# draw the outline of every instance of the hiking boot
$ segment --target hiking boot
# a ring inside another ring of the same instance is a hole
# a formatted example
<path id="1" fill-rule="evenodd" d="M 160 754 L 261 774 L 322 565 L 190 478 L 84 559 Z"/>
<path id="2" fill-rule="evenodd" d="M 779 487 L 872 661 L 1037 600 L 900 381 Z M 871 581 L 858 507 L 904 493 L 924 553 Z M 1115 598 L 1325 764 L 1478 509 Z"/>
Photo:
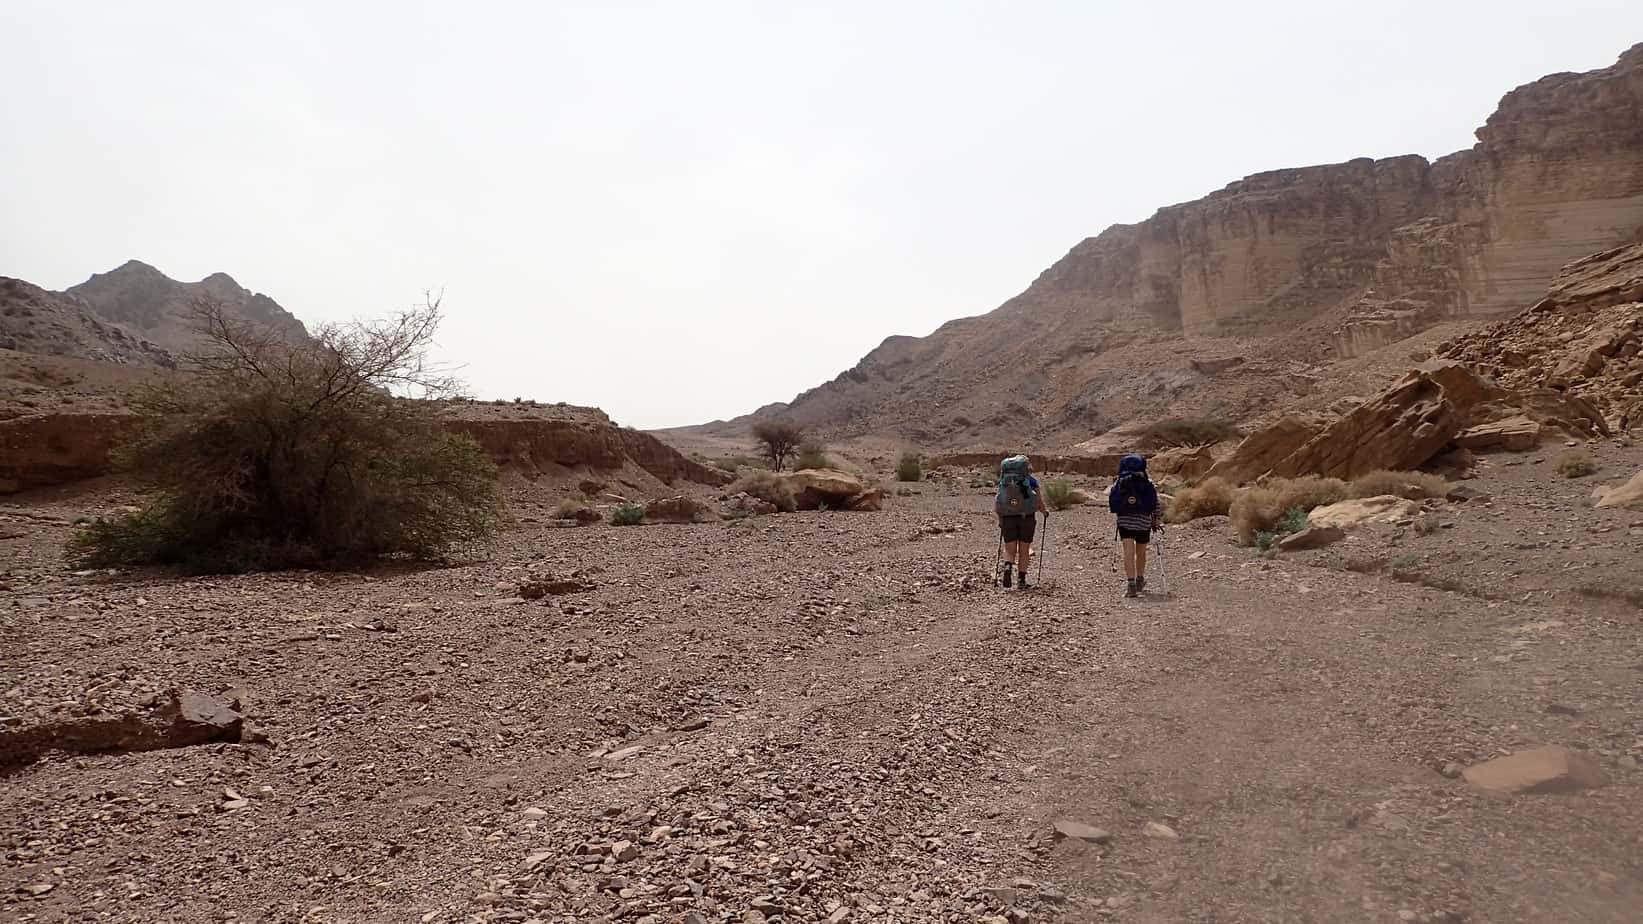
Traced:
<path id="1" fill-rule="evenodd" d="M 1022 590 L 1028 589 L 1028 583 L 1026 574 L 1024 573 L 1018 577 L 1017 583 L 1017 587 Z"/>
<path id="2" fill-rule="evenodd" d="M 1139 596 L 1139 588 L 1137 579 L 1128 579 L 1127 584 L 1127 590 L 1125 596 L 1128 598 L 1133 598 Z"/>
<path id="3" fill-rule="evenodd" d="M 1146 580 L 1145 576 L 1140 576 L 1135 579 L 1135 587 L 1136 595 L 1142 594 L 1145 590 L 1146 584 Z"/>
<path id="4" fill-rule="evenodd" d="M 1003 569 L 1002 579 L 1002 583 L 1005 588 L 1009 588 L 1012 586 L 1013 574 L 1013 569 L 1010 565 L 1006 565 Z"/>

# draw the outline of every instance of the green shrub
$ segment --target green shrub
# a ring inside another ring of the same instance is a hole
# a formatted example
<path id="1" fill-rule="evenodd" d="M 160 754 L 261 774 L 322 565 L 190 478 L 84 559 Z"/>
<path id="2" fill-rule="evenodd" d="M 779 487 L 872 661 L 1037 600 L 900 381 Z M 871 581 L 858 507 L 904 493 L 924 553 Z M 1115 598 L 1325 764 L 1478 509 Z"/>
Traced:
<path id="1" fill-rule="evenodd" d="M 1394 559 L 1390 563 L 1391 569 L 1395 571 L 1405 571 L 1417 567 L 1420 562 L 1419 554 L 1409 553 Z"/>
<path id="2" fill-rule="evenodd" d="M 1273 548 L 1283 537 L 1300 532 L 1308 527 L 1308 512 L 1298 507 L 1292 507 L 1286 511 L 1272 528 L 1255 532 L 1254 544 L 1259 551 L 1266 552 Z"/>
<path id="3" fill-rule="evenodd" d="M 791 488 L 780 475 L 769 471 L 750 471 L 743 475 L 725 489 L 726 495 L 744 493 L 768 502 L 782 512 L 791 512 L 796 510 L 796 500 Z"/>
<path id="4" fill-rule="evenodd" d="M 1064 479 L 1058 479 L 1047 483 L 1043 487 L 1046 506 L 1053 510 L 1060 511 L 1086 502 L 1088 498 L 1081 492 L 1074 488 L 1070 482 Z"/>
<path id="5" fill-rule="evenodd" d="M 743 455 L 735 455 L 716 458 L 711 462 L 714 466 L 733 475 L 743 468 L 770 469 L 770 462 L 766 459 Z"/>
<path id="6" fill-rule="evenodd" d="M 1238 491 L 1228 510 L 1240 542 L 1246 545 L 1254 544 L 1262 531 L 1274 531 L 1294 507 L 1304 512 L 1346 499 L 1348 491 L 1346 483 L 1338 479 L 1307 476 L 1295 479 L 1278 479 Z"/>
<path id="7" fill-rule="evenodd" d="M 1561 455 L 1556 464 L 1556 470 L 1559 474 L 1571 479 L 1583 477 L 1595 474 L 1598 470 L 1598 466 L 1589 454 L 1581 450 L 1571 450 Z"/>
<path id="8" fill-rule="evenodd" d="M 264 328 L 230 319 L 217 304 L 201 301 L 195 311 L 209 346 L 185 362 L 184 375 L 150 385 L 131 402 L 139 418 L 133 436 L 116 452 L 116 462 L 151 498 L 140 512 L 91 524 L 71 537 L 67 553 L 76 568 L 175 563 L 197 572 L 350 566 L 388 555 L 430 560 L 493 536 L 504 520 L 497 470 L 471 438 L 446 430 L 434 402 L 394 398 L 390 388 L 419 388 L 434 398 L 450 394 L 455 382 L 429 371 L 424 359 L 439 319 L 437 302 L 382 323 L 322 326 L 309 340 L 293 342 Z"/>
<path id="9" fill-rule="evenodd" d="M 637 503 L 627 502 L 613 508 L 610 513 L 610 521 L 613 526 L 629 526 L 638 525 L 644 521 L 647 511 L 645 505 Z"/>
<path id="10" fill-rule="evenodd" d="M 1225 421 L 1211 418 L 1173 418 L 1155 422 L 1141 429 L 1138 435 L 1141 448 L 1153 449 L 1211 444 L 1236 438 L 1241 435 L 1235 426 Z"/>
<path id="11" fill-rule="evenodd" d="M 899 460 L 895 472 L 897 480 L 903 482 L 917 482 L 922 480 L 922 468 L 920 454 L 908 452 L 902 455 Z"/>
<path id="12" fill-rule="evenodd" d="M 819 469 L 832 469 L 833 465 L 830 459 L 822 452 L 807 451 L 800 454 L 794 464 L 794 470 Z"/>

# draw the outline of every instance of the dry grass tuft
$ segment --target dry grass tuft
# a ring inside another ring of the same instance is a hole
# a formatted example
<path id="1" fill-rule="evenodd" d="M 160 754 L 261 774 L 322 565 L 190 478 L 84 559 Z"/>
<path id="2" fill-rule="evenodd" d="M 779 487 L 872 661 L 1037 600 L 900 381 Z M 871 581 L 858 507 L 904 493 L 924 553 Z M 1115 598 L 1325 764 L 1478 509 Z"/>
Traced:
<path id="1" fill-rule="evenodd" d="M 796 501 L 789 485 L 777 474 L 767 471 L 749 471 L 724 490 L 727 495 L 745 493 L 774 505 L 780 512 L 791 512 L 796 510 Z"/>
<path id="2" fill-rule="evenodd" d="M 1291 510 L 1307 511 L 1347 499 L 1348 485 L 1339 479 L 1307 476 L 1295 479 L 1279 479 L 1243 489 L 1232 502 L 1229 513 L 1240 542 L 1245 545 L 1253 545 L 1261 532 L 1273 532 Z"/>
<path id="3" fill-rule="evenodd" d="M 1598 466 L 1589 454 L 1582 450 L 1577 449 L 1563 453 L 1558 459 L 1555 470 L 1561 475 L 1570 479 L 1583 477 L 1595 474 L 1598 470 Z"/>
<path id="4" fill-rule="evenodd" d="M 1225 515 L 1229 513 L 1236 493 L 1235 487 L 1224 479 L 1215 476 L 1195 485 L 1178 490 L 1164 502 L 1167 522 L 1177 524 L 1187 522 L 1204 517 Z"/>

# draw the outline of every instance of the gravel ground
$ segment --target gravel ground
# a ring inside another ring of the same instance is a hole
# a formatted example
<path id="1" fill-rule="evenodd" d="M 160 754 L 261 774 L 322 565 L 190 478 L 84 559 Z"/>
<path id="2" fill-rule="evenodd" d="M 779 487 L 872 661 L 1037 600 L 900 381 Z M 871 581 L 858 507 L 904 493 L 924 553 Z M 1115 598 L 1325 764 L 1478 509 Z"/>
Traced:
<path id="1" fill-rule="evenodd" d="M 1340 548 L 1268 560 L 1231 544 L 1224 528 L 1172 528 L 1165 537 L 1170 592 L 1124 601 L 1103 513 L 1085 507 L 1051 517 L 1046 580 L 1029 592 L 995 590 L 987 573 L 996 543 L 987 497 L 957 481 L 925 484 L 878 514 L 795 514 L 730 523 L 563 529 L 525 522 L 490 559 L 448 568 L 210 578 L 65 573 L 57 552 L 74 519 L 122 499 L 106 485 L 0 505 L 0 735 L 133 712 L 177 687 L 239 700 L 247 721 L 243 741 L 137 752 L 50 755 L 0 772 L 0 921 L 1300 921 L 1635 921 L 1643 904 L 1642 649 L 1636 603 L 1580 588 L 1637 579 L 1638 515 L 1585 510 L 1593 479 L 1551 479 L 1542 464 L 1496 456 L 1471 485 L 1495 497 L 1439 511 L 1454 527 L 1418 537 L 1355 536 Z M 1461 766 L 1540 743 L 1586 750 L 1607 773 L 1610 785 L 1569 795 L 1489 796 L 1453 777 Z M 1388 554 L 1402 542 L 1429 563 L 1428 578 L 1345 570 L 1349 556 Z M 521 581 L 579 572 L 593 590 L 522 601 Z M 1614 484 L 1643 464 L 1636 449 L 1606 446 L 1599 481 Z M 1579 580 L 1542 581 L 1579 564 Z"/>

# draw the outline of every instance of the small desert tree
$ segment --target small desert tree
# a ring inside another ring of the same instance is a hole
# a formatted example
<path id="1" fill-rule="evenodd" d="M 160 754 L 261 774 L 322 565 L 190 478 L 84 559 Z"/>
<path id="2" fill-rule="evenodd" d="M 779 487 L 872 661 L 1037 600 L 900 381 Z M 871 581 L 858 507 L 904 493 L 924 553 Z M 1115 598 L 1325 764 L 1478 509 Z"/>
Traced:
<path id="1" fill-rule="evenodd" d="M 753 435 L 759 443 L 762 454 L 770 460 L 774 469 L 780 471 L 785 467 L 787 460 L 797 455 L 800 447 L 806 440 L 806 435 L 802 427 L 794 423 L 783 421 L 762 421 L 753 426 Z"/>
<path id="2" fill-rule="evenodd" d="M 444 429 L 432 402 L 393 396 L 393 390 L 427 399 L 454 395 L 455 381 L 427 362 L 427 351 L 441 316 L 436 299 L 384 321 L 323 326 L 308 340 L 295 341 L 278 332 L 232 319 L 211 301 L 194 308 L 208 345 L 186 363 L 188 374 L 144 391 L 134 402 L 141 421 L 135 436 L 118 451 L 117 460 L 152 496 L 146 508 L 124 517 L 96 521 L 71 539 L 69 557 L 83 567 L 176 562 L 196 572 L 339 566 L 391 554 L 429 560 L 492 535 L 503 515 L 496 469 L 472 440 Z"/>

